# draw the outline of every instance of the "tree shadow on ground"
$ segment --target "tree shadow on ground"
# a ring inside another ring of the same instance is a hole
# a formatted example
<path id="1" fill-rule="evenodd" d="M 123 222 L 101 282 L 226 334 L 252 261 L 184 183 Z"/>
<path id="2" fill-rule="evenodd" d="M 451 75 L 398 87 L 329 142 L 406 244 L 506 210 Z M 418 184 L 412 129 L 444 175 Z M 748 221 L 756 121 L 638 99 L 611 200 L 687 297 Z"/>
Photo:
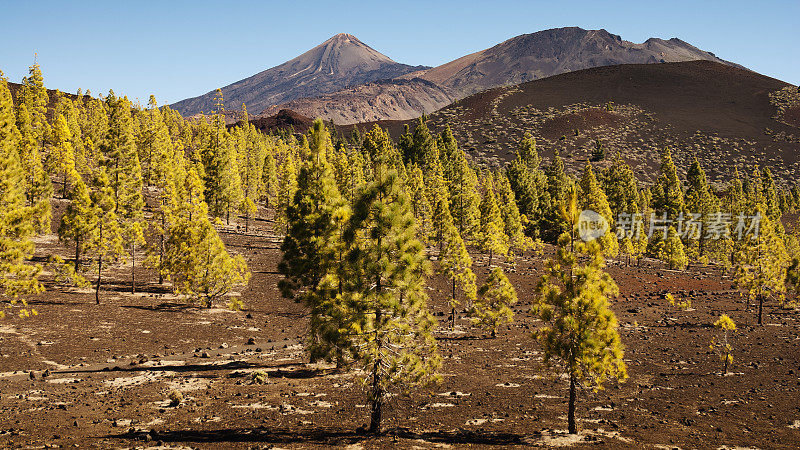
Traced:
<path id="1" fill-rule="evenodd" d="M 469 335 L 465 335 L 461 336 L 438 336 L 435 338 L 439 341 L 457 341 L 478 340 L 488 340 L 492 339 L 491 337 L 482 335 L 481 336 Z"/>
<path id="2" fill-rule="evenodd" d="M 167 364 L 156 366 L 142 366 L 138 365 L 105 367 L 101 368 L 77 370 L 58 370 L 52 373 L 57 374 L 82 374 L 112 372 L 130 373 L 135 372 L 162 372 L 166 371 L 179 373 L 198 372 L 233 371 L 248 369 L 261 369 L 269 374 L 269 378 L 307 379 L 326 375 L 331 372 L 324 369 L 302 367 L 302 365 L 295 363 L 289 363 L 277 365 L 271 365 L 241 361 L 230 361 L 225 363 L 189 364 Z M 246 374 L 229 375 L 233 377 L 240 376 L 246 376 Z"/>
<path id="3" fill-rule="evenodd" d="M 241 442 L 255 442 L 275 444 L 314 444 L 335 446 L 339 447 L 373 439 L 400 439 L 421 440 L 433 443 L 471 445 L 524 445 L 530 443 L 526 436 L 512 433 L 488 432 L 478 432 L 466 430 L 423 432 L 419 433 L 403 428 L 392 429 L 378 435 L 364 433 L 362 429 L 351 431 L 329 428 L 301 429 L 279 428 L 226 428 L 214 430 L 195 430 L 137 431 L 132 429 L 123 434 L 102 436 L 106 438 L 112 438 L 143 441 L 156 440 L 166 443 L 179 443 L 186 442 L 214 444 Z"/>
<path id="4" fill-rule="evenodd" d="M 149 311 L 170 312 L 184 312 L 190 310 L 202 310 L 197 305 L 193 305 L 189 303 L 163 302 L 157 305 L 121 305 L 122 308 L 136 309 Z"/>

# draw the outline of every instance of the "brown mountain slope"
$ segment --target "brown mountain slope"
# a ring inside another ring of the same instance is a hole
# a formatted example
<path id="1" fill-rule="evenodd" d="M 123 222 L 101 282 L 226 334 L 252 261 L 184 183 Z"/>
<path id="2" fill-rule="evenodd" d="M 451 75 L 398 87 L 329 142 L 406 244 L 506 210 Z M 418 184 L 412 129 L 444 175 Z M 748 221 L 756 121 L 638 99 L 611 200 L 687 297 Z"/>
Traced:
<path id="1" fill-rule="evenodd" d="M 402 120 L 418 117 L 423 113 L 429 113 L 450 104 L 454 99 L 446 90 L 431 82 L 417 78 L 409 80 L 387 80 L 359 85 L 355 87 L 318 97 L 297 99 L 265 110 L 260 115 L 269 116 L 283 109 L 290 109 L 309 117 L 320 117 L 341 125 L 377 120 L 389 117 Z"/>
<path id="2" fill-rule="evenodd" d="M 768 165 L 783 181 L 794 183 L 800 154 L 800 129 L 776 120 L 777 107 L 771 103 L 769 94 L 790 85 L 750 71 L 709 61 L 675 63 L 607 66 L 568 73 L 509 87 L 495 88 L 463 99 L 430 115 L 432 128 L 440 130 L 449 123 L 462 146 L 477 160 L 492 165 L 499 165 L 513 157 L 518 140 L 527 132 L 535 135 L 544 155 L 551 156 L 556 149 L 565 157 L 567 165 L 575 173 L 582 169 L 597 141 L 605 147 L 607 157 L 599 166 L 609 165 L 611 155 L 618 151 L 629 161 L 642 179 L 649 180 L 657 166 L 658 150 L 668 147 L 673 150 L 675 158 L 685 170 L 695 155 L 700 159 L 712 180 L 725 181 L 736 165 Z M 406 122 L 381 121 L 396 137 Z"/>
<path id="3" fill-rule="evenodd" d="M 438 90 L 427 87 L 420 89 L 419 83 L 362 87 L 356 86 L 318 98 L 306 98 L 273 106 L 263 112 L 267 115 L 284 108 L 294 109 L 310 116 L 320 116 L 340 124 L 376 119 L 387 120 L 404 120 L 423 111 L 430 112 L 429 107 L 441 107 L 444 97 L 459 98 L 494 87 L 511 85 L 572 71 L 601 66 L 637 63 L 653 63 L 698 60 L 708 60 L 729 64 L 712 55 L 676 38 L 668 40 L 652 38 L 640 44 L 629 42 L 604 30 L 586 30 L 575 27 L 547 30 L 515 37 L 495 46 L 463 57 L 437 67 L 403 74 L 398 78 L 408 80 L 423 79 L 439 85 Z"/>
<path id="4" fill-rule="evenodd" d="M 226 109 L 240 110 L 245 103 L 249 111 L 260 111 L 298 98 L 313 97 L 343 89 L 354 85 L 396 77 L 425 67 L 421 66 L 415 67 L 395 62 L 349 34 L 337 34 L 328 40 L 294 59 L 222 88 Z M 215 90 L 201 96 L 180 101 L 170 106 L 186 116 L 214 110 Z"/>
<path id="5" fill-rule="evenodd" d="M 604 30 L 586 30 L 574 27 L 547 30 L 518 36 L 492 47 L 463 57 L 437 67 L 413 74 L 451 89 L 458 98 L 493 87 L 516 84 L 562 73 L 594 67 L 621 64 L 673 62 L 696 60 L 708 60 L 726 63 L 713 55 L 676 38 L 666 40 L 651 38 L 640 44 L 629 42 Z"/>

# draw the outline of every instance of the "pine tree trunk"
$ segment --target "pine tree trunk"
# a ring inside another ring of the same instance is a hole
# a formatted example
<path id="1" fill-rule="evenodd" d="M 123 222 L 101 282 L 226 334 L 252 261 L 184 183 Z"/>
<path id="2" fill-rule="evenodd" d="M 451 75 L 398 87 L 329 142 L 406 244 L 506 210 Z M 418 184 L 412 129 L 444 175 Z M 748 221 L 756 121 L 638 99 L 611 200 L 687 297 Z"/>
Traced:
<path id="1" fill-rule="evenodd" d="M 759 299 L 758 318 L 758 325 L 763 325 L 762 321 L 763 305 L 764 296 L 763 295 L 759 295 Z"/>
<path id="2" fill-rule="evenodd" d="M 577 426 L 575 418 L 576 394 L 576 387 L 575 376 L 571 372 L 570 377 L 570 389 L 569 394 L 568 417 L 568 430 L 570 434 L 577 434 Z"/>
<path id="3" fill-rule="evenodd" d="M 452 283 L 452 305 L 455 305 L 456 293 L 456 282 L 455 278 L 453 278 Z M 452 306 L 451 327 L 451 329 L 454 328 L 455 320 L 455 306 Z"/>
<path id="4" fill-rule="evenodd" d="M 728 369 L 730 354 L 728 353 L 726 353 L 724 364 L 723 376 L 724 374 L 725 376 L 728 372 Z"/>
<path id="5" fill-rule="evenodd" d="M 96 294 L 95 292 L 96 304 L 98 305 L 100 304 L 99 291 L 101 286 L 102 264 L 102 254 L 98 254 L 98 276 L 96 286 Z M 103 227 L 101 222 L 99 229 L 99 242 L 102 242 L 103 238 Z"/>
<path id="6" fill-rule="evenodd" d="M 131 277 L 132 281 L 131 288 L 131 294 L 135 294 L 136 290 L 135 273 L 135 251 L 136 245 L 135 247 L 135 242 L 132 242 L 131 246 L 132 252 L 131 250 L 132 262 Z"/>
<path id="7" fill-rule="evenodd" d="M 66 199 L 67 185 L 67 172 L 65 169 L 63 177 L 62 194 L 62 198 Z"/>
<path id="8" fill-rule="evenodd" d="M 79 272 L 80 268 L 80 236 L 76 236 L 75 254 L 75 258 L 74 263 L 76 272 Z"/>
<path id="9" fill-rule="evenodd" d="M 372 433 L 378 433 L 380 430 L 380 425 L 382 413 L 382 407 L 383 393 L 380 384 L 380 359 L 375 362 L 373 370 L 374 374 L 373 373 L 372 399 L 369 432 Z"/>
<path id="10" fill-rule="evenodd" d="M 101 285 L 102 263 L 102 256 L 98 256 L 98 276 L 96 284 L 96 290 L 95 294 L 96 304 L 99 305 L 100 303 L 99 292 Z"/>
<path id="11" fill-rule="evenodd" d="M 490 250 L 489 254 L 488 267 L 491 268 L 491 264 L 493 256 L 493 250 Z"/>
<path id="12" fill-rule="evenodd" d="M 164 280 L 163 271 L 165 244 L 166 214 L 162 213 L 161 220 L 161 228 L 159 250 L 159 265 L 158 263 L 159 271 L 159 284 L 163 284 Z"/>

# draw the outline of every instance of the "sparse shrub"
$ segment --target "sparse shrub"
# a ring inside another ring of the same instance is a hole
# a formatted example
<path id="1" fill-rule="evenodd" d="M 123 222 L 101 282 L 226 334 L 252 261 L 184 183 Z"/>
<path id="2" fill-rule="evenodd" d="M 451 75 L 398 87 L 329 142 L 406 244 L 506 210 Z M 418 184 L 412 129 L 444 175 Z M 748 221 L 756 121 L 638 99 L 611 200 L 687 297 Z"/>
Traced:
<path id="1" fill-rule="evenodd" d="M 594 148 L 591 152 L 591 156 L 590 160 L 594 162 L 600 161 L 604 159 L 606 151 L 605 146 L 601 141 L 597 140 L 596 139 Z"/>
<path id="2" fill-rule="evenodd" d="M 257 371 L 252 373 L 251 379 L 253 384 L 267 384 L 268 380 L 268 376 L 266 372 L 261 371 Z"/>
<path id="3" fill-rule="evenodd" d="M 172 407 L 176 407 L 180 405 L 183 401 L 184 397 L 181 391 L 177 390 L 171 390 L 168 395 L 168 398 L 170 401 L 169 405 Z"/>
<path id="4" fill-rule="evenodd" d="M 671 306 L 681 310 L 686 311 L 692 307 L 692 303 L 690 299 L 676 299 L 671 293 L 667 293 L 666 298 L 670 305 Z"/>
<path id="5" fill-rule="evenodd" d="M 736 326 L 734 322 L 727 314 L 722 314 L 714 324 L 715 329 L 720 330 L 720 335 L 713 337 L 709 348 L 716 352 L 720 360 L 724 364 L 723 371 L 723 375 L 727 374 L 729 365 L 733 362 L 733 357 L 731 354 L 733 348 L 729 341 L 728 336 L 728 331 L 736 331 Z"/>

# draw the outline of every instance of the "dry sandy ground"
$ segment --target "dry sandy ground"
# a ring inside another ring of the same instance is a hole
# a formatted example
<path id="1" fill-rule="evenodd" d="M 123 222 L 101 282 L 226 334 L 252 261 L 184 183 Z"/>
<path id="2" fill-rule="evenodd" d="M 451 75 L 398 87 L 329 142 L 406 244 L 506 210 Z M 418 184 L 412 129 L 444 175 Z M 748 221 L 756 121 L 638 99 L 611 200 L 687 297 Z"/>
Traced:
<path id="1" fill-rule="evenodd" d="M 303 306 L 280 298 L 276 287 L 279 238 L 257 230 L 248 237 L 233 233 L 223 235 L 232 249 L 244 253 L 254 275 L 249 287 L 241 293 L 247 308 L 242 312 L 186 307 L 143 269 L 137 276 L 144 284 L 136 295 L 129 294 L 127 269 L 116 271 L 99 307 L 90 292 L 53 287 L 33 300 L 41 315 L 30 320 L 5 320 L 0 328 L 0 448 L 41 448 L 46 446 L 116 448 L 139 447 L 184 448 L 284 448 L 332 446 L 351 448 L 486 448 L 498 446 L 592 446 L 622 448 L 795 448 L 800 446 L 800 334 L 797 311 L 767 306 L 764 327 L 753 326 L 754 315 L 743 311 L 744 302 L 716 269 L 698 268 L 682 272 L 668 271 L 651 262 L 638 269 L 613 263 L 609 268 L 623 294 L 611 304 L 619 318 L 630 378 L 625 384 L 611 383 L 601 392 L 581 391 L 578 414 L 581 433 L 573 438 L 565 434 L 567 382 L 542 364 L 540 349 L 530 334 L 537 325 L 529 310 L 542 258 L 519 259 L 515 268 L 505 265 L 520 297 L 515 321 L 490 340 L 459 313 L 454 330 L 448 329 L 447 284 L 436 277 L 429 285 L 431 305 L 441 323 L 442 384 L 392 397 L 385 415 L 388 433 L 376 438 L 357 432 L 367 421 L 366 392 L 356 371 L 337 372 L 330 367 L 308 364 L 301 345 L 307 322 Z M 710 324 L 725 311 L 741 326 L 733 339 L 735 361 L 728 377 L 720 374 L 720 363 L 708 347 L 714 331 Z M 682 311 L 669 307 L 662 295 L 668 291 L 691 298 L 694 310 Z M 52 240 L 42 239 L 38 252 L 68 251 Z M 486 256 L 475 255 L 478 279 L 487 277 Z M 167 397 L 171 391 L 182 392 L 183 402 L 173 407 Z M 259 383 L 253 372 L 267 373 L 267 383 Z"/>

